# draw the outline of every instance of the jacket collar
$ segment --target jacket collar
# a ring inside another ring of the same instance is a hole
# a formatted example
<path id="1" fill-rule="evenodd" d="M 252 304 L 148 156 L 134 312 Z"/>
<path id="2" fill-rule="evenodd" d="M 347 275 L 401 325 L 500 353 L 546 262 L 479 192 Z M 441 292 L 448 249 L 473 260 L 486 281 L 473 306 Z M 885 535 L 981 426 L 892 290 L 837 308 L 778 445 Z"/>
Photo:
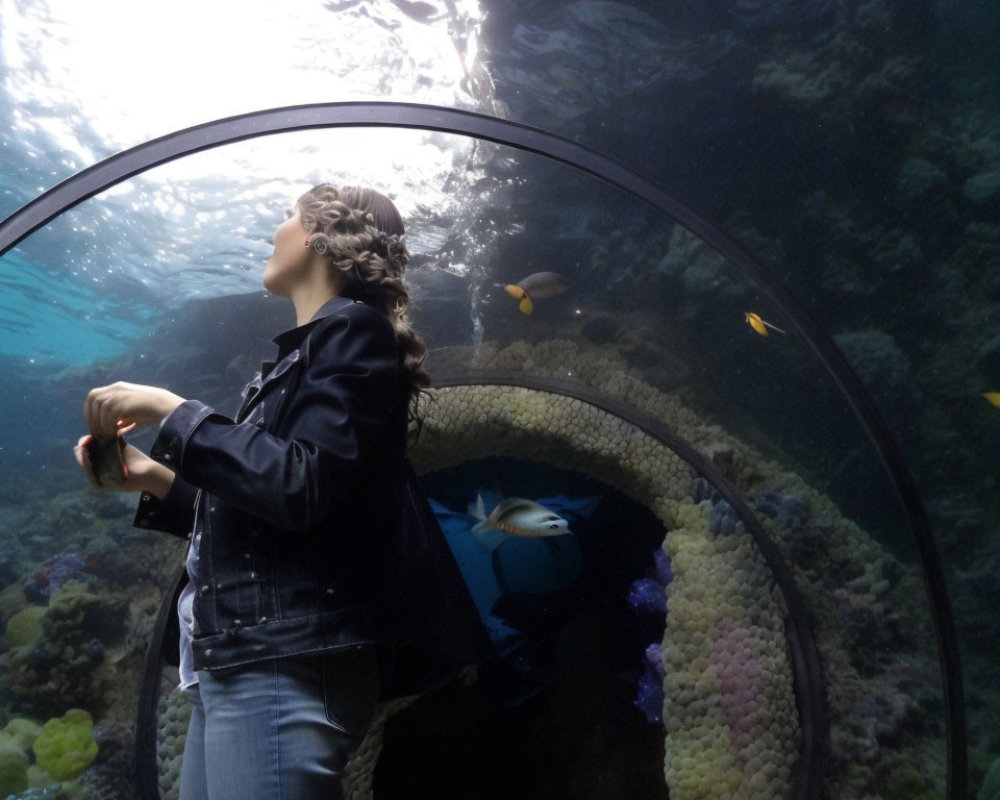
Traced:
<path id="1" fill-rule="evenodd" d="M 278 347 L 278 353 L 277 360 L 280 360 L 302 343 L 308 334 L 320 321 L 345 307 L 354 303 L 351 299 L 338 296 L 330 299 L 319 308 L 308 322 L 294 328 L 287 330 L 275 337 L 273 341 Z"/>

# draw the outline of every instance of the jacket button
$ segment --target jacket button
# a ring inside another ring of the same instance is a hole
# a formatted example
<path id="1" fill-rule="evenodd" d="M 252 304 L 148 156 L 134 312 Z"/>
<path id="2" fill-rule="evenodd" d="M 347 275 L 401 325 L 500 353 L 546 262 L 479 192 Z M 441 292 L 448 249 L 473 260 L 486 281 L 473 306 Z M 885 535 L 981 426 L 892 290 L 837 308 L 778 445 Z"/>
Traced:
<path id="1" fill-rule="evenodd" d="M 206 658 L 211 656 L 214 650 L 210 649 L 206 649 L 204 655 L 205 653 Z"/>
<path id="2" fill-rule="evenodd" d="M 210 586 L 208 585 L 203 585 L 201 588 L 202 593 L 206 593 L 210 590 Z"/>

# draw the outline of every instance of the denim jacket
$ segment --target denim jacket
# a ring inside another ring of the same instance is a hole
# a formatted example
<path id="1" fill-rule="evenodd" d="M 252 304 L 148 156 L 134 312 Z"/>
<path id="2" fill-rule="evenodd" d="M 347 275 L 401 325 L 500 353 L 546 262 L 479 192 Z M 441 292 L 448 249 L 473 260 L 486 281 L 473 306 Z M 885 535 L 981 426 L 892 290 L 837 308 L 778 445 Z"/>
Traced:
<path id="1" fill-rule="evenodd" d="M 484 641 L 467 591 L 405 456 L 408 383 L 399 364 L 394 333 L 388 320 L 368 305 L 335 297 L 309 322 L 277 337 L 278 359 L 249 384 L 235 420 L 229 420 L 197 400 L 186 401 L 165 419 L 149 455 L 176 471 L 175 483 L 163 501 L 142 495 L 136 525 L 199 538 L 199 557 L 194 565 L 194 668 L 221 671 L 273 658 L 327 651 L 360 644 L 379 644 L 419 654 L 424 663 L 401 683 L 418 683 L 438 667 L 478 659 Z"/>

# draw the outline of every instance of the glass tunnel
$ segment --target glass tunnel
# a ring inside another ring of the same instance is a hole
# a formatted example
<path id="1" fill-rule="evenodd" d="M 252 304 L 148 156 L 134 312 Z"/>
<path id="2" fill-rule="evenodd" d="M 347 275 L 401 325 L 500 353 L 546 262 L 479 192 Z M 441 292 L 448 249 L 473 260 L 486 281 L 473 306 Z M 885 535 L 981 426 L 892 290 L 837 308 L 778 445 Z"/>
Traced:
<path id="1" fill-rule="evenodd" d="M 907 57 L 971 30 L 883 2 L 669 4 L 609 3 L 319 3 L 310 20 L 346 20 L 395 47 L 353 52 L 348 66 L 295 38 L 290 51 L 310 53 L 309 70 L 368 77 L 320 96 L 298 79 L 265 87 L 256 100 L 227 97 L 217 107 L 150 106 L 147 120 L 115 119 L 122 136 L 105 141 L 93 119 L 58 118 L 56 99 L 16 94 L 54 50 L 26 48 L 27 27 L 0 40 L 10 75 L 1 111 L 11 128 L 0 234 L 2 549 L 0 680 L 0 797 L 176 798 L 189 706 L 177 687 L 175 602 L 186 543 L 133 528 L 135 497 L 90 491 L 72 458 L 87 390 L 117 379 L 163 386 L 231 414 L 243 388 L 295 315 L 259 284 L 273 229 L 300 193 L 317 181 L 373 185 L 395 198 L 406 221 L 413 324 L 427 338 L 433 388 L 410 456 L 492 640 L 490 660 L 439 690 L 382 706 L 347 774 L 346 797 L 769 799 L 1000 798 L 995 692 L 989 680 L 989 549 L 979 565 L 942 526 L 981 490 L 932 489 L 935 472 L 916 451 L 950 423 L 917 407 L 935 404 L 926 371 L 918 398 L 906 393 L 918 347 L 876 325 L 879 314 L 905 316 L 906 287 L 847 288 L 874 279 L 866 257 L 897 262 L 915 233 L 881 220 L 851 179 L 895 149 L 933 165 L 944 144 L 914 143 L 935 115 L 909 106 Z M 833 41 L 861 46 L 884 81 L 865 130 L 850 133 L 819 109 L 844 101 L 843 87 L 804 102 L 789 81 L 815 86 Z M 474 535 L 476 508 L 505 497 L 529 498 L 566 518 L 572 533 L 543 539 Z M 846 166 L 842 181 L 805 179 L 802 165 L 755 208 L 755 181 L 787 156 Z M 900 243 L 892 255 L 859 254 L 855 226 Z M 827 140 L 801 143 L 795 115 L 832 125 Z M 460 54 L 459 78 L 430 74 L 442 47 Z M 262 11 L 249 13 L 234 33 L 278 22 Z M 966 220 L 966 235 L 991 236 L 979 210 Z M 846 327 L 837 321 L 863 295 L 866 311 Z M 930 223 L 912 206 L 899 214 L 914 231 Z M 964 456 L 996 440 L 987 421 Z M 31 20 L 24 7 L 4 5 L 3 22 Z M 86 153 L 59 142 L 85 128 Z M 129 442 L 147 450 L 156 433 L 138 429 Z M 887 281 L 907 282 L 917 268 L 892 267 Z M 963 532 L 975 544 L 978 521 L 966 511 Z M 983 372 L 993 363 L 986 343 L 974 361 Z M 990 395 L 990 386 L 966 378 L 968 392 Z M 911 167 L 907 180 L 930 180 L 926 166 Z M 882 43 L 874 17 L 896 38 Z"/>

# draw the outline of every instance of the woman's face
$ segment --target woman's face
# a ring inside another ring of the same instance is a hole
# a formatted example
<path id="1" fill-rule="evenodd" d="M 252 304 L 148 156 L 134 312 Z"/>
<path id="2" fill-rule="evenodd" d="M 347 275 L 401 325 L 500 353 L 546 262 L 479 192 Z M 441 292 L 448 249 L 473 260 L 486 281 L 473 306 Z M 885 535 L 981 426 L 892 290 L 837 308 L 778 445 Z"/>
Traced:
<path id="1" fill-rule="evenodd" d="M 274 251 L 271 257 L 267 260 L 262 280 L 265 289 L 278 296 L 288 297 L 294 285 L 306 275 L 313 251 L 305 245 L 310 235 L 302 223 L 299 209 L 295 207 L 289 211 L 286 219 L 277 227 L 273 236 Z"/>

